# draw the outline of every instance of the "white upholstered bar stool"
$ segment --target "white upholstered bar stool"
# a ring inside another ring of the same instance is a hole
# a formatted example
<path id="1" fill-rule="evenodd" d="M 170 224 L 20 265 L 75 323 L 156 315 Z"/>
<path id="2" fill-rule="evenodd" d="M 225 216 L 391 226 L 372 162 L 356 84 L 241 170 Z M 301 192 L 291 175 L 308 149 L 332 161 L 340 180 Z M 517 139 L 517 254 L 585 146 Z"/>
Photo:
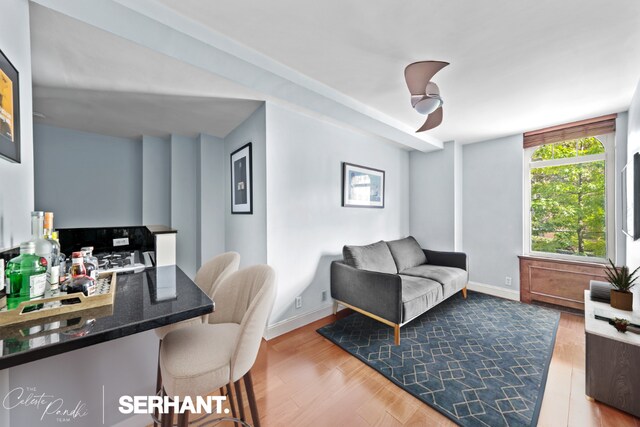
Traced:
<path id="1" fill-rule="evenodd" d="M 194 281 L 199 288 L 212 299 L 216 289 L 224 280 L 239 269 L 240 255 L 235 252 L 227 252 L 214 257 L 203 265 L 201 267 L 196 274 Z M 155 329 L 156 334 L 160 340 L 160 347 L 161 347 L 164 336 L 170 332 L 186 326 L 201 324 L 208 321 L 209 314 L 203 316 L 168 325 Z M 158 352 L 158 368 L 157 375 L 156 394 L 160 391 L 162 382 L 159 359 L 160 355 Z"/>
<path id="2" fill-rule="evenodd" d="M 222 282 L 214 294 L 216 302 L 216 311 L 209 316 L 208 323 L 182 328 L 168 333 L 164 339 L 160 352 L 160 363 L 164 394 L 172 398 L 183 399 L 188 396 L 195 401 L 198 396 L 206 396 L 226 385 L 235 384 L 237 397 L 242 421 L 246 422 L 240 389 L 240 380 L 244 379 L 253 425 L 259 427 L 260 424 L 250 370 L 256 359 L 264 332 L 276 295 L 275 271 L 267 265 L 256 265 L 236 272 Z M 188 426 L 189 413 L 178 414 L 178 427 Z M 173 414 L 169 413 L 162 416 L 162 426 L 171 426 Z"/>

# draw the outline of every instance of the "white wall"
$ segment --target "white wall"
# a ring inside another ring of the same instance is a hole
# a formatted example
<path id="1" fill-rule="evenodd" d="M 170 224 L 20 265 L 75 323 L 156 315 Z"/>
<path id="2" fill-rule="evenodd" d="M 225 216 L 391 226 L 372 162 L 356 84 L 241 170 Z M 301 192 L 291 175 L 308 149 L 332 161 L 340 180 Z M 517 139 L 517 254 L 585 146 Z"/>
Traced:
<path id="1" fill-rule="evenodd" d="M 21 151 L 21 164 L 16 164 L 0 158 L 0 248 L 8 248 L 19 244 L 30 237 L 30 213 L 34 208 L 33 145 L 32 120 L 32 89 L 29 21 L 29 8 L 27 0 L 0 0 L 0 49 L 16 68 L 19 74 L 20 110 Z"/>
<path id="2" fill-rule="evenodd" d="M 454 143 L 454 189 L 455 193 L 454 198 L 454 251 L 462 251 L 463 247 L 463 214 L 464 210 L 463 195 L 463 184 L 464 180 L 463 161 L 463 146 L 459 143 Z"/>
<path id="3" fill-rule="evenodd" d="M 469 255 L 470 281 L 497 286 L 504 286 L 506 276 L 512 277 L 512 285 L 510 289 L 519 290 L 519 268 L 518 255 L 522 253 L 523 245 L 523 159 L 522 134 L 463 146 L 463 167 L 464 177 L 462 186 L 463 210 L 463 250 Z"/>
<path id="4" fill-rule="evenodd" d="M 330 262 L 341 257 L 342 246 L 346 244 L 366 244 L 382 239 L 394 239 L 406 236 L 409 231 L 409 153 L 382 141 L 269 103 L 267 107 L 267 232 L 268 262 L 278 272 L 278 294 L 270 324 L 310 312 L 330 304 Z M 341 162 L 348 162 L 385 170 L 386 174 L 385 209 L 341 208 Z M 294 297 L 303 296 L 303 309 L 294 309 Z M 327 301 L 321 301 L 322 291 L 327 291 Z"/>
<path id="5" fill-rule="evenodd" d="M 37 124 L 34 127 L 35 205 L 36 210 L 51 211 L 55 213 L 55 228 L 76 227 L 119 226 L 142 225 L 142 145 L 140 140 L 119 138 Z"/>
<path id="6" fill-rule="evenodd" d="M 224 140 L 213 136 L 202 134 L 200 138 L 199 171 L 200 194 L 199 201 L 199 221 L 200 226 L 199 239 L 200 259 L 198 266 L 217 255 L 225 251 L 225 215 L 227 204 L 225 194 L 225 167 L 226 161 Z"/>
<path id="7" fill-rule="evenodd" d="M 627 159 L 631 160 L 634 154 L 640 151 L 640 82 L 632 99 L 632 102 L 628 112 L 628 125 L 627 148 Z M 634 269 L 640 266 L 640 240 L 634 242 L 631 238 L 626 238 L 626 257 L 627 264 L 630 268 Z"/>
<path id="8" fill-rule="evenodd" d="M 199 162 L 199 140 L 179 135 L 171 135 L 171 227 L 178 229 L 176 249 L 177 263 L 184 272 L 191 278 L 195 277 L 197 266 L 197 244 L 198 240 L 197 227 L 197 189 L 198 185 L 197 166 Z"/>
<path id="9" fill-rule="evenodd" d="M 265 106 L 263 105 L 233 131 L 225 137 L 225 158 L 224 162 L 225 184 L 225 246 L 227 251 L 235 251 L 241 254 L 241 267 L 267 262 L 267 206 L 266 141 Z M 231 214 L 230 171 L 230 153 L 252 141 L 253 187 L 253 215 Z"/>
<path id="10" fill-rule="evenodd" d="M 169 139 L 149 136 L 142 136 L 142 223 L 145 225 L 171 225 L 171 145 Z"/>
<path id="11" fill-rule="evenodd" d="M 450 251 L 460 247 L 462 238 L 461 233 L 462 222 L 461 217 L 462 149 L 459 143 L 451 141 L 444 144 L 444 149 L 426 153 L 415 151 L 410 153 L 410 229 L 411 233 L 423 247 L 434 250 L 441 250 Z"/>
<path id="12" fill-rule="evenodd" d="M 615 248 L 615 259 L 616 265 L 625 265 L 627 259 L 626 255 L 627 249 L 627 237 L 622 231 L 622 210 L 621 175 L 622 170 L 627 162 L 628 117 L 628 112 L 623 112 L 618 114 L 616 121 L 615 148 Z"/>
<path id="13" fill-rule="evenodd" d="M 21 147 L 21 163 L 17 165 L 0 158 L 0 248 L 12 247 L 30 238 L 30 225 L 29 216 L 34 207 L 33 146 L 32 119 L 32 86 L 29 17 L 29 2 L 25 0 L 0 0 L 0 49 L 16 68 L 19 74 Z M 9 370 L 0 371 L 0 395 L 5 396 L 9 389 Z M 9 413 L 0 409 L 0 425 L 9 426 Z"/>

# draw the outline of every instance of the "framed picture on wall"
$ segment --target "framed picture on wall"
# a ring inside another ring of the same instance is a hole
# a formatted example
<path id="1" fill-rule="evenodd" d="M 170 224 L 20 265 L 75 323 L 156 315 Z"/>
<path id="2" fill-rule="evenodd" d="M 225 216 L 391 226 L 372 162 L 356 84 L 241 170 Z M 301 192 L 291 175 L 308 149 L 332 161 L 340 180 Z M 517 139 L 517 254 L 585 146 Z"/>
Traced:
<path id="1" fill-rule="evenodd" d="M 252 185 L 252 143 L 248 143 L 232 153 L 230 156 L 231 168 L 231 214 L 253 214 Z"/>
<path id="2" fill-rule="evenodd" d="M 19 99 L 18 72 L 1 50 L 0 52 L 0 156 L 12 162 L 20 163 L 20 129 L 19 110 L 20 112 Z"/>
<path id="3" fill-rule="evenodd" d="M 351 207 L 384 208 L 385 186 L 385 172 L 380 170 L 343 162 L 342 167 L 342 207 Z"/>

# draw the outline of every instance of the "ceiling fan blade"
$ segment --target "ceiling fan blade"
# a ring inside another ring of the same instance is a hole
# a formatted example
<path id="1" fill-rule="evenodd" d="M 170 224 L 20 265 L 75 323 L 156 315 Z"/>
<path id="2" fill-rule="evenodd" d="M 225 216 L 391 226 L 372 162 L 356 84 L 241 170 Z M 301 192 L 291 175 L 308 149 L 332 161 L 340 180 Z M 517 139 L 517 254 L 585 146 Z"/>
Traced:
<path id="1" fill-rule="evenodd" d="M 426 122 L 415 132 L 422 132 L 436 127 L 442 123 L 443 117 L 443 110 L 442 105 L 432 113 L 428 115 Z"/>
<path id="2" fill-rule="evenodd" d="M 448 65 L 449 63 L 441 61 L 422 61 L 420 62 L 416 62 L 409 65 L 405 68 L 405 77 L 409 92 L 413 95 L 424 95 L 427 84 L 437 72 Z"/>

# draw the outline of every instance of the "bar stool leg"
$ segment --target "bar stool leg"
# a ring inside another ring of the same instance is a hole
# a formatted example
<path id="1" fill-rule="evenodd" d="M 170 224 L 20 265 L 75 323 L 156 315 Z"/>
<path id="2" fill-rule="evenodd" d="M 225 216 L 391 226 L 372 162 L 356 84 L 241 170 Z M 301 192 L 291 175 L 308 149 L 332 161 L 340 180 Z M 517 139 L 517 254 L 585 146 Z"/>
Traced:
<path id="1" fill-rule="evenodd" d="M 232 412 L 232 414 L 233 418 L 237 418 L 237 413 L 232 393 L 232 389 L 230 383 L 226 385 L 227 393 Z M 237 427 L 240 425 L 236 422 L 233 424 Z"/>
<path id="2" fill-rule="evenodd" d="M 161 376 L 160 359 L 160 349 L 162 341 L 161 339 L 159 342 L 158 356 L 157 369 L 156 396 L 162 389 L 162 380 Z M 154 409 L 154 416 L 157 420 L 159 417 L 159 411 L 156 409 Z M 158 427 L 158 424 L 154 421 L 153 425 L 155 426 L 153 427 Z"/>
<path id="3" fill-rule="evenodd" d="M 186 411 L 183 413 L 178 414 L 177 427 L 188 427 L 189 423 L 189 411 Z"/>
<path id="4" fill-rule="evenodd" d="M 174 408 L 169 406 L 168 411 L 168 412 L 163 414 L 161 417 L 161 427 L 173 427 L 173 422 Z"/>
<path id="5" fill-rule="evenodd" d="M 260 427 L 260 422 L 256 400 L 253 387 L 253 383 L 250 370 L 244 377 L 245 386 L 249 403 L 253 425 L 255 427 Z"/>
<path id="6" fill-rule="evenodd" d="M 240 417 L 241 420 L 246 422 L 245 412 L 242 394 L 240 379 L 234 383 L 234 385 L 239 409 Z"/>

